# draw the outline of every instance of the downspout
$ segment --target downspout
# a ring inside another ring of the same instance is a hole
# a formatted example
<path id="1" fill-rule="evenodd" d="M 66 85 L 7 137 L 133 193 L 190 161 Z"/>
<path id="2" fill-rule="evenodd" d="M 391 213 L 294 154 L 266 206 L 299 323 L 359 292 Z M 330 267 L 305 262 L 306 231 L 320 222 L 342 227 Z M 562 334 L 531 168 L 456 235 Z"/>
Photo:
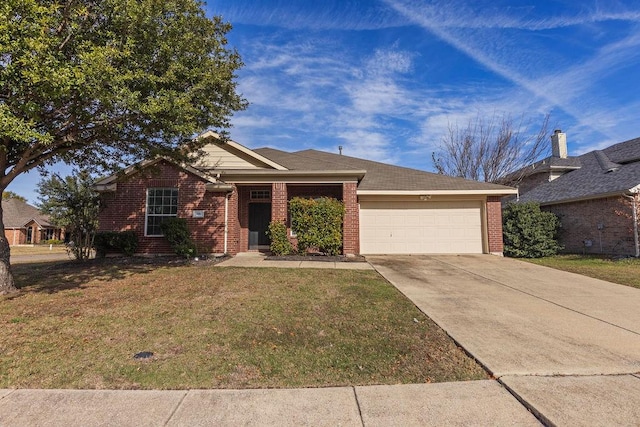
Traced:
<path id="1" fill-rule="evenodd" d="M 229 194 L 228 194 L 226 195 L 225 196 L 225 210 L 224 231 L 224 254 L 226 255 L 228 251 L 228 206 Z"/>
<path id="2" fill-rule="evenodd" d="M 635 256 L 636 258 L 640 258 L 640 247 L 638 225 L 638 204 L 636 199 L 638 192 L 634 195 L 622 195 L 626 198 L 631 199 L 634 236 Z"/>

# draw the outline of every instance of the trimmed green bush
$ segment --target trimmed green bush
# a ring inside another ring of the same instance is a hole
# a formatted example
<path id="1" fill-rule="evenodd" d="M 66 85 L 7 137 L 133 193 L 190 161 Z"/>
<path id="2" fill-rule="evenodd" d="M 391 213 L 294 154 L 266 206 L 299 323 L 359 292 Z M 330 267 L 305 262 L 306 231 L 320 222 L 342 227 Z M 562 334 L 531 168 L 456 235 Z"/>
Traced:
<path id="1" fill-rule="evenodd" d="M 165 220 L 160 226 L 162 232 L 176 254 L 188 258 L 193 257 L 197 255 L 197 248 L 195 243 L 191 238 L 186 219 L 177 217 Z"/>
<path id="2" fill-rule="evenodd" d="M 60 245 L 64 243 L 64 241 L 59 239 L 51 239 L 41 242 L 41 244 L 48 245 Z"/>
<path id="3" fill-rule="evenodd" d="M 129 231 L 119 232 L 97 232 L 94 238 L 94 246 L 96 250 L 96 257 L 104 257 L 107 253 L 112 252 L 122 253 L 128 256 L 132 256 L 136 252 L 138 245 L 138 239 L 136 233 L 130 229 Z"/>
<path id="4" fill-rule="evenodd" d="M 296 232 L 299 252 L 305 254 L 309 248 L 316 248 L 321 252 L 331 255 L 340 255 L 343 239 L 343 221 L 345 210 L 344 203 L 333 198 L 323 197 L 316 199 L 308 199 L 297 197 L 289 201 L 289 208 L 291 215 L 291 227 Z"/>
<path id="5" fill-rule="evenodd" d="M 293 253 L 293 246 L 287 237 L 287 227 L 283 222 L 277 221 L 270 222 L 267 234 L 271 241 L 270 246 L 271 253 L 277 256 L 283 256 Z"/>
<path id="6" fill-rule="evenodd" d="M 504 254 L 509 257 L 532 258 L 537 258 L 556 255 L 558 251 L 562 249 L 557 240 L 557 234 L 560 222 L 557 216 L 550 212 L 541 211 L 538 203 L 532 202 L 525 203 L 510 203 L 503 209 L 503 222 Z"/>

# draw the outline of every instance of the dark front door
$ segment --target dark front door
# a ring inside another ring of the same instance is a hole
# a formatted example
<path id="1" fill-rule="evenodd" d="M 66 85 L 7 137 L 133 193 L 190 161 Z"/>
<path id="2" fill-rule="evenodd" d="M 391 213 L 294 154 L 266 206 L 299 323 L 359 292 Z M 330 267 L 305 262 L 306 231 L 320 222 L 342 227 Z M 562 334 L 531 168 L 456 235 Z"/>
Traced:
<path id="1" fill-rule="evenodd" d="M 266 233 L 271 219 L 271 203 L 249 203 L 249 250 L 268 249 L 270 242 Z"/>

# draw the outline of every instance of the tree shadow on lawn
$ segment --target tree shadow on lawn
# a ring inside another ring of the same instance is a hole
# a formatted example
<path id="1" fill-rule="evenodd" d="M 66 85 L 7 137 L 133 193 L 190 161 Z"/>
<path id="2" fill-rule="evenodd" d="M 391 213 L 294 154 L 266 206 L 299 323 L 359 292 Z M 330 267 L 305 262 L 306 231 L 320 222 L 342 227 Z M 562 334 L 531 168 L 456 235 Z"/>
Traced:
<path id="1" fill-rule="evenodd" d="M 89 287 L 88 282 L 106 282 L 120 280 L 135 274 L 147 274 L 160 267 L 178 267 L 189 265 L 189 261 L 183 258 L 171 257 L 133 257 L 118 257 L 94 259 L 83 261 L 54 261 L 16 264 L 11 267 L 16 285 L 19 292 L 5 296 L 6 299 L 13 299 L 29 293 L 44 293 L 51 294 L 70 289 L 84 289 Z"/>

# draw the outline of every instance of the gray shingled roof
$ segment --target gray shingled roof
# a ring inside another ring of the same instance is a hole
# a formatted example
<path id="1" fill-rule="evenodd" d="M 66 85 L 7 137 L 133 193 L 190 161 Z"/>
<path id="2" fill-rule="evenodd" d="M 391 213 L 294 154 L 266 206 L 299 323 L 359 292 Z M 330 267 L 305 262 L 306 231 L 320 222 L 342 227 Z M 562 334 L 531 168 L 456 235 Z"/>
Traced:
<path id="1" fill-rule="evenodd" d="M 21 228 L 34 219 L 40 226 L 47 227 L 52 227 L 49 221 L 49 217 L 47 215 L 43 214 L 35 207 L 15 198 L 11 198 L 6 200 L 2 200 L 3 221 L 6 228 Z"/>
<path id="2" fill-rule="evenodd" d="M 495 184 L 484 183 L 402 167 L 336 154 L 314 150 L 307 150 L 290 153 L 270 148 L 262 148 L 252 150 L 291 170 L 367 170 L 365 175 L 358 187 L 359 190 L 392 191 L 433 191 L 437 190 L 452 191 L 509 191 L 513 188 Z"/>
<path id="3" fill-rule="evenodd" d="M 563 170 L 567 171 L 572 169 L 576 169 L 580 168 L 580 159 L 574 156 L 570 156 L 565 158 L 550 156 L 546 158 L 524 167 L 501 178 L 499 182 L 507 185 L 519 182 L 524 177 L 542 173 L 547 173 L 552 170 Z"/>
<path id="4" fill-rule="evenodd" d="M 571 171 L 550 182 L 541 185 L 519 197 L 521 201 L 536 201 L 542 204 L 551 204 L 564 202 L 570 200 L 596 198 L 614 194 L 627 192 L 640 184 L 640 137 L 608 147 L 603 150 L 596 150 L 577 157 L 580 163 L 580 169 Z"/>

